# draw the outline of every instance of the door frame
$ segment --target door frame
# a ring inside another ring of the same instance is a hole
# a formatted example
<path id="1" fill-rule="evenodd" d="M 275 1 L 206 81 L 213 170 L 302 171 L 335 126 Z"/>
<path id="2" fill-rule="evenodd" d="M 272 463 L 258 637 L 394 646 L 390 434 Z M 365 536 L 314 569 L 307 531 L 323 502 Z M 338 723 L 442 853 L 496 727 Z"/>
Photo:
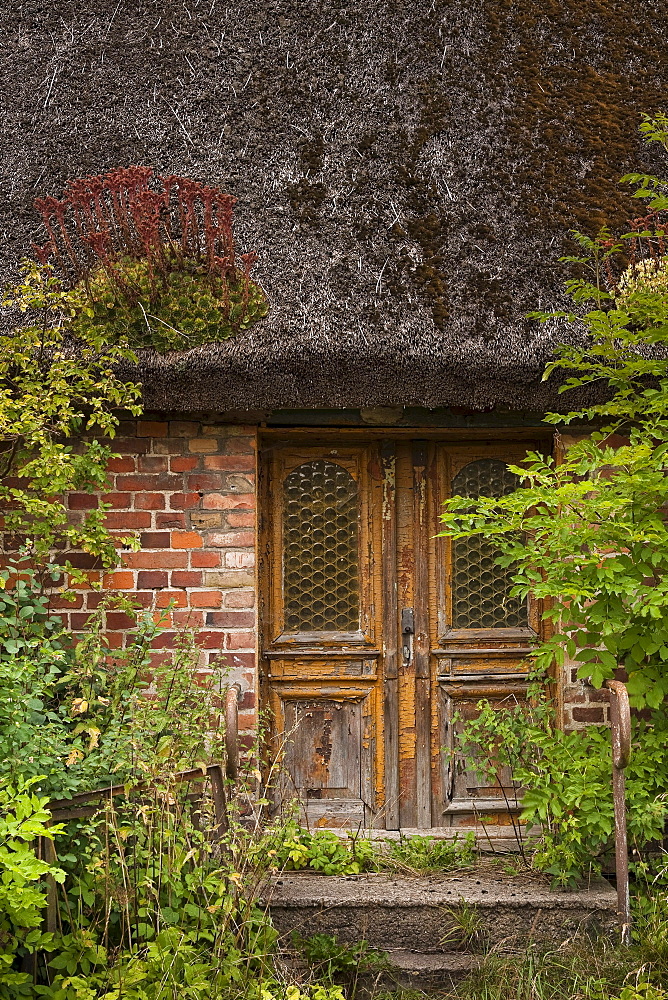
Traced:
<path id="1" fill-rule="evenodd" d="M 271 558 L 270 526 L 268 522 L 269 494 L 268 456 L 274 448 L 296 446 L 325 447 L 377 443 L 382 469 L 381 568 L 382 610 L 378 618 L 382 633 L 382 710 L 384 783 L 383 825 L 387 830 L 400 829 L 400 664 L 402 639 L 398 615 L 397 508 L 392 491 L 395 485 L 395 443 L 408 440 L 413 441 L 414 468 L 424 470 L 413 496 L 414 522 L 423 546 L 431 544 L 430 529 L 442 497 L 426 487 L 428 445 L 432 442 L 465 446 L 468 442 L 493 447 L 506 443 L 521 446 L 523 441 L 539 443 L 547 452 L 553 440 L 552 430 L 538 427 L 461 428 L 407 427 L 328 427 L 262 428 L 259 435 L 258 490 L 259 529 L 258 602 L 259 646 L 258 653 L 261 707 L 268 707 L 270 703 L 266 670 L 266 656 L 270 578 L 267 561 Z M 432 760 L 431 749 L 440 693 L 431 661 L 433 630 L 430 626 L 430 594 L 433 588 L 428 565 L 416 566 L 415 587 L 421 598 L 416 603 L 415 633 L 426 641 L 416 640 L 416 684 L 430 688 L 419 701 L 421 709 L 416 716 L 416 740 L 425 744 L 423 752 L 416 755 L 417 828 L 432 827 Z M 555 683 L 555 693 L 560 704 L 561 684 Z"/>

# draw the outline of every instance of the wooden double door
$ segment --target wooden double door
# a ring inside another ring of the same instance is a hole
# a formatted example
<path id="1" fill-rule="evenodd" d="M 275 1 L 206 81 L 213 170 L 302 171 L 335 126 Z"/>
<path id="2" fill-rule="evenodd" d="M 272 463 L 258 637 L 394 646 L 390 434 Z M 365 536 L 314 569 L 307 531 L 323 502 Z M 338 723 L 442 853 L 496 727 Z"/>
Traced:
<path id="1" fill-rule="evenodd" d="M 379 437 L 362 440 L 272 440 L 264 447 L 261 564 L 261 691 L 271 724 L 272 794 L 276 800 L 299 799 L 303 818 L 312 827 L 419 829 L 504 822 L 515 798 L 507 775 L 500 772 L 491 780 L 467 765 L 458 747 L 458 731 L 483 697 L 500 706 L 525 696 L 527 657 L 539 629 L 540 609 L 511 597 L 508 572 L 496 566 L 494 548 L 479 539 L 454 541 L 438 537 L 441 502 L 450 495 L 501 495 L 518 485 L 505 463 L 517 461 L 538 442 L 451 441 Z"/>

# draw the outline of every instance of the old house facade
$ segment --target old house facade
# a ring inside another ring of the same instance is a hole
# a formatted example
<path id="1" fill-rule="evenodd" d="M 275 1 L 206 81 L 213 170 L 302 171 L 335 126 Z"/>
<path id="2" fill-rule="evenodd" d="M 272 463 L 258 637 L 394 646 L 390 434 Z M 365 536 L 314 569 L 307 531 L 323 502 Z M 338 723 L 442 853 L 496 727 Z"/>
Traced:
<path id="1" fill-rule="evenodd" d="M 196 629 L 204 669 L 221 654 L 242 687 L 240 726 L 249 735 L 266 709 L 289 776 L 313 823 L 408 829 L 471 826 L 480 813 L 500 814 L 500 791 L 451 763 L 441 748 L 455 745 L 458 712 L 465 716 L 482 696 L 499 702 L 524 695 L 527 652 L 542 626 L 539 607 L 509 600 L 506 578 L 484 546 L 437 539 L 439 503 L 454 492 L 472 495 L 511 488 L 505 465 L 530 449 L 553 450 L 553 433 L 541 415 L 558 405 L 555 383 L 540 380 L 554 344 L 574 332 L 525 319 L 528 309 L 558 305 L 564 272 L 556 265 L 568 228 L 623 223 L 629 208 L 616 180 L 631 164 L 653 166 L 635 139 L 639 114 L 662 106 L 666 71 L 659 2 L 645 2 L 629 24 L 627 4 L 422 2 L 224 5 L 197 2 L 62 4 L 51 15 L 29 0 L 5 15 L 8 44 L 2 57 L 9 98 L 2 120 L 3 272 L 10 277 L 35 236 L 34 195 L 59 193 L 67 178 L 138 162 L 220 185 L 236 197 L 236 240 L 260 254 L 255 274 L 270 299 L 270 315 L 228 341 L 166 356 L 145 351 L 131 376 L 142 379 L 144 415 L 123 423 L 110 470 L 109 527 L 138 533 L 141 543 L 102 584 L 148 608 L 174 606 L 161 648 L 169 649 L 180 627 Z M 565 725 L 607 721 L 607 695 L 583 688 L 569 664 L 553 682 Z M 82 630 L 100 595 L 82 590 L 75 603 L 58 609 Z M 129 621 L 120 612 L 108 616 L 115 643 L 122 644 Z M 73 513 L 98 501 L 78 493 L 68 499 Z"/>

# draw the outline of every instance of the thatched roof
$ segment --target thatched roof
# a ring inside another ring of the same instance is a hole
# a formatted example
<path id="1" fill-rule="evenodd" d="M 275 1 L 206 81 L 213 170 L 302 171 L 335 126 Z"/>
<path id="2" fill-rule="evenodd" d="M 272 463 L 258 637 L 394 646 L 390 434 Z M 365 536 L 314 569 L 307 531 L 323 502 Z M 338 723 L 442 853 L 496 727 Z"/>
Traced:
<path id="1" fill-rule="evenodd" d="M 270 316 L 232 341 L 179 356 L 143 359 L 147 404 L 175 408 L 413 405 L 538 408 L 551 404 L 551 395 L 538 380 L 559 330 L 540 328 L 523 318 L 528 309 L 556 304 L 563 275 L 556 264 L 569 226 L 594 228 L 605 219 L 624 225 L 629 202 L 616 185 L 621 172 L 634 166 L 661 169 L 655 152 L 640 149 L 636 131 L 641 112 L 665 108 L 668 79 L 664 0 L 590 0 L 304 0 L 260 0 L 252 5 L 231 0 L 58 0 L 17 0 L 3 12 L 4 49 L 0 59 L 5 105 L 0 117 L 2 269 L 8 277 L 36 234 L 35 195 L 60 194 L 67 178 L 136 162 L 221 185 L 237 196 L 236 235 L 242 247 L 260 252 L 255 274 L 271 300 Z"/>

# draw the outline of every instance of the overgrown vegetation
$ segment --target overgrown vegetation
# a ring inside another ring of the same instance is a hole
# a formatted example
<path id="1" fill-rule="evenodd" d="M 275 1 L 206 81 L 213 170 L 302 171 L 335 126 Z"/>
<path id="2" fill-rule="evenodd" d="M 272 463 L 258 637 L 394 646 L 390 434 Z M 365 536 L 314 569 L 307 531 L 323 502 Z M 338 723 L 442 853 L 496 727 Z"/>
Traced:
<path id="1" fill-rule="evenodd" d="M 620 238 L 604 229 L 595 240 L 575 232 L 580 253 L 567 259 L 585 275 L 567 283 L 574 311 L 534 315 L 543 322 L 566 321 L 586 333 L 584 347 L 563 346 L 545 373 L 567 372 L 562 391 L 599 388 L 602 402 L 546 417 L 556 426 L 573 425 L 573 438 L 559 462 L 534 452 L 512 469 L 521 479 L 521 488 L 503 497 L 453 498 L 445 506 L 446 533 L 455 538 L 481 534 L 497 545 L 500 565 L 513 568 L 513 596 L 547 601 L 545 616 L 554 630 L 535 650 L 535 701 L 507 712 L 483 706 L 483 721 L 469 726 L 469 739 L 512 766 L 516 783 L 525 787 L 524 819 L 545 824 L 543 844 L 535 858 L 560 880 L 569 881 L 609 846 L 612 831 L 608 732 L 594 729 L 566 735 L 555 730 L 551 706 L 544 700 L 545 680 L 554 662 L 562 668 L 566 654 L 580 664 L 577 676 L 599 687 L 623 667 L 633 705 L 648 710 L 651 722 L 635 720 L 629 797 L 631 830 L 637 852 L 661 838 L 668 808 L 668 631 L 668 525 L 664 518 L 668 462 L 668 289 L 665 282 L 668 181 L 632 173 L 622 179 L 636 186 L 635 197 L 647 203 L 646 213 Z M 647 140 L 668 147 L 668 117 L 647 119 L 641 128 Z M 582 422 L 599 426 L 595 433 L 577 432 Z"/>
<path id="2" fill-rule="evenodd" d="M 0 504 L 5 541 L 12 550 L 20 550 L 33 567 L 43 567 L 58 549 L 61 563 L 75 576 L 81 576 L 68 559 L 73 548 L 97 558 L 102 566 L 115 566 L 117 559 L 116 542 L 104 528 L 105 503 L 73 519 L 66 503 L 67 493 L 104 491 L 107 481 L 107 462 L 113 454 L 111 444 L 119 424 L 119 410 L 139 414 L 139 386 L 119 379 L 114 366 L 135 356 L 125 347 L 109 342 L 93 327 L 82 330 L 76 352 L 68 346 L 63 316 L 71 307 L 71 295 L 63 290 L 50 268 L 25 263 L 22 281 L 4 301 L 30 319 L 30 324 L 3 334 L 3 347 L 0 357 Z"/>
<path id="3" fill-rule="evenodd" d="M 362 943 L 347 947 L 322 934 L 295 942 L 306 967 L 290 971 L 279 958 L 277 937 L 262 899 L 267 878 L 286 870 L 353 876 L 367 872 L 418 874 L 475 869 L 473 838 L 438 842 L 422 836 L 377 845 L 365 836 L 304 831 L 290 818 L 262 828 L 247 795 L 227 804 L 227 828 L 218 826 L 207 783 L 176 781 L 176 772 L 224 759 L 218 700 L 225 664 L 203 685 L 197 681 L 197 638 L 185 634 L 171 657 L 154 660 L 150 650 L 161 628 L 150 613 L 140 614 L 124 651 L 106 644 L 105 603 L 78 641 L 48 609 L 46 588 L 78 579 L 67 553 L 78 547 L 108 566 L 116 564 L 116 542 L 104 526 L 104 504 L 75 523 L 62 500 L 66 491 L 102 491 L 119 408 L 138 412 L 136 387 L 117 380 L 115 363 L 134 359 L 129 345 L 173 349 L 227 336 L 267 311 L 263 294 L 250 280 L 250 257 L 238 268 L 231 240 L 231 199 L 215 190 L 133 168 L 71 184 L 64 199 L 41 202 L 49 239 L 11 301 L 41 321 L 9 339 L 2 372 L 0 503 L 22 563 L 0 572 L 0 997 L 69 1000 L 348 1000 L 360 991 L 360 974 L 384 971 L 385 959 Z M 663 872 L 639 853 L 663 833 L 668 785 L 667 745 L 668 635 L 662 633 L 668 593 L 667 530 L 661 516 L 668 449 L 668 307 L 663 223 L 668 211 L 668 184 L 656 178 L 630 175 L 650 213 L 622 238 L 577 236 L 582 252 L 573 262 L 593 275 L 569 285 L 578 312 L 559 315 L 589 331 L 587 347 L 564 349 L 551 367 L 570 371 L 565 389 L 600 381 L 610 389 L 606 402 L 554 418 L 565 424 L 596 420 L 603 426 L 593 437 L 574 443 L 559 466 L 535 454 L 518 471 L 526 486 L 505 498 L 451 501 L 446 516 L 450 534 L 485 534 L 498 544 L 503 565 L 515 567 L 515 595 L 551 599 L 548 615 L 560 628 L 536 653 L 536 698 L 510 713 L 484 706 L 465 732 L 470 746 L 498 766 L 507 764 L 524 792 L 524 818 L 545 828 L 534 862 L 562 883 L 572 881 L 609 847 L 612 824 L 608 733 L 597 729 L 566 735 L 555 728 L 551 705 L 537 696 L 549 664 L 566 653 L 580 661 L 582 675 L 599 684 L 623 662 L 635 703 L 653 713 L 635 727 L 633 762 L 629 771 L 630 829 L 636 846 L 635 877 L 650 884 L 637 896 L 635 942 L 631 952 L 584 942 L 547 954 L 530 947 L 523 956 L 486 955 L 480 969 L 450 994 L 452 998 L 516 1000 L 582 996 L 597 1000 L 665 1000 L 668 929 Z M 73 811 L 51 826 L 48 802 L 112 783 L 120 793 Z M 461 908 L 458 932 L 473 947 L 484 949 L 476 911 Z M 646 122 L 646 138 L 668 144 L 668 119 Z M 59 897 L 54 931 L 42 927 L 48 892 Z M 249 789 L 254 784 L 252 752 L 247 761 Z M 55 836 L 58 855 L 53 861 L 47 845 Z"/>
<path id="4" fill-rule="evenodd" d="M 160 351 L 189 349 L 203 343 L 226 339 L 268 313 L 268 299 L 249 275 L 256 258 L 254 254 L 237 255 L 232 231 L 234 198 L 220 190 L 183 177 L 155 175 L 151 168 L 129 167 L 71 181 L 60 200 L 51 197 L 36 200 L 48 238 L 44 245 L 34 248 L 43 266 L 50 262 L 66 288 L 70 321 L 67 330 L 78 338 L 95 335 L 103 342 L 136 347 L 153 347 Z"/>

